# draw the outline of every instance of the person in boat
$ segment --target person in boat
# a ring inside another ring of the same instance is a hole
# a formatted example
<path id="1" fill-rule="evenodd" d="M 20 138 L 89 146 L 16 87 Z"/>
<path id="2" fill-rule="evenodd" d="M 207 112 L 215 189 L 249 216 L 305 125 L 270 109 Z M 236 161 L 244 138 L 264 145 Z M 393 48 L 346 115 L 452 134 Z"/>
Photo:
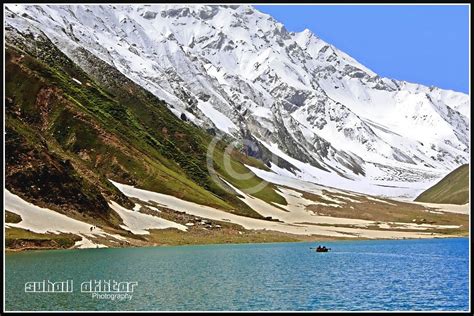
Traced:
<path id="1" fill-rule="evenodd" d="M 327 246 L 322 246 L 321 248 L 320 244 L 316 249 L 317 252 L 326 252 L 330 249 L 325 247 Z"/>

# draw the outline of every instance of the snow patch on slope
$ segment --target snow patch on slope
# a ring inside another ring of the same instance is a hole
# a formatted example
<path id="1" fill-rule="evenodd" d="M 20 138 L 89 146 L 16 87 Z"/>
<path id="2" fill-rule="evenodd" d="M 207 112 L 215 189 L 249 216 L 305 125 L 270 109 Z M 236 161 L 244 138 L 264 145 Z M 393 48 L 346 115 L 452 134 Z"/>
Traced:
<path id="1" fill-rule="evenodd" d="M 144 235 L 149 234 L 148 229 L 161 229 L 174 228 L 178 229 L 182 231 L 186 231 L 187 227 L 171 221 L 147 214 L 141 213 L 137 210 L 129 210 L 112 201 L 109 205 L 113 210 L 119 214 L 122 219 L 124 223 L 121 227 L 126 230 L 130 230 L 133 234 Z"/>

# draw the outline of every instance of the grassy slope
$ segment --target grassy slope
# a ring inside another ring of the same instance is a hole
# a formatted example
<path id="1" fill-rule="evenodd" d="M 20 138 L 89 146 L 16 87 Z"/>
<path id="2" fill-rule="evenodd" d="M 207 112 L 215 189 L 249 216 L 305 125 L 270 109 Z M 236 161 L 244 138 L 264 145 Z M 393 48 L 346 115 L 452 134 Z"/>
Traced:
<path id="1" fill-rule="evenodd" d="M 190 201 L 215 207 L 252 217 L 261 217 L 233 194 L 229 193 L 213 182 L 205 164 L 207 147 L 212 137 L 200 129 L 175 117 L 164 103 L 120 74 L 114 73 L 112 78 L 121 78 L 114 85 L 96 82 L 53 46 L 48 40 L 34 44 L 42 49 L 33 52 L 18 42 L 6 46 L 6 142 L 10 141 L 10 151 L 7 150 L 6 181 L 7 188 L 26 199 L 67 213 L 67 208 L 72 207 L 79 214 L 84 206 L 94 212 L 97 208 L 107 212 L 104 199 L 113 199 L 125 206 L 131 206 L 130 201 L 113 187 L 106 178 L 131 184 L 147 189 L 173 195 Z M 262 181 L 254 175 L 244 183 L 234 179 L 222 168 L 222 148 L 215 152 L 217 170 L 223 178 L 242 189 Z M 284 199 L 274 191 L 274 187 L 270 185 L 256 195 L 269 202 L 285 203 Z M 242 163 L 260 164 L 239 153 L 232 155 L 231 163 L 236 170 L 249 171 Z M 35 196 L 30 189 L 36 185 L 42 186 L 42 192 L 55 192 L 49 200 L 43 201 L 40 192 Z M 89 204 L 73 203 L 76 194 L 83 195 Z M 117 224 L 120 220 L 106 213 L 103 218 Z M 62 187 L 69 187 L 75 194 L 61 194 Z M 34 166 L 29 165 L 32 153 L 36 153 Z M 53 169 L 57 171 L 55 175 L 41 173 Z M 21 156 L 12 155 L 21 146 Z M 77 84 L 72 78 L 80 80 L 83 84 Z M 42 169 L 35 166 L 42 165 Z"/>
<path id="2" fill-rule="evenodd" d="M 5 244 L 7 249 L 13 250 L 36 249 L 56 249 L 61 248 L 66 249 L 74 246 L 75 243 L 82 238 L 72 234 L 67 234 L 63 233 L 57 234 L 50 233 L 42 234 L 19 228 L 10 227 L 5 229 Z"/>
<path id="3" fill-rule="evenodd" d="M 432 203 L 451 204 L 465 204 L 469 202 L 469 165 L 466 164 L 459 167 L 450 173 L 435 185 L 425 191 L 416 198 L 415 201 Z"/>

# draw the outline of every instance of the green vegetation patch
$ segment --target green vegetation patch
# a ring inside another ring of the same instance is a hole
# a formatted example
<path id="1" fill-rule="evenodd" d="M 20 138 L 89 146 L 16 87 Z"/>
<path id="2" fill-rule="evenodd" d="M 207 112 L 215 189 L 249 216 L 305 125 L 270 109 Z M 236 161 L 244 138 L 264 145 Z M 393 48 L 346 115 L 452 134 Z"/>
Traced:
<path id="1" fill-rule="evenodd" d="M 5 245 L 7 249 L 14 250 L 43 249 L 56 249 L 60 248 L 64 249 L 71 248 L 76 242 L 81 240 L 81 237 L 76 235 L 63 233 L 57 234 L 48 233 L 44 234 L 34 232 L 20 228 L 8 227 L 5 231 Z"/>
<path id="2" fill-rule="evenodd" d="M 268 203 L 277 203 L 281 205 L 287 205 L 287 202 L 285 198 L 276 192 L 277 189 L 275 185 L 266 182 L 257 176 L 240 161 L 232 159 L 228 159 L 228 165 L 225 164 L 225 157 L 223 152 L 215 150 L 214 154 L 215 170 L 227 181 L 244 192 L 248 192 L 253 196 L 262 200 Z M 242 175 L 242 179 L 233 176 L 232 172 L 238 175 Z M 261 189 L 253 193 L 252 189 L 257 187 Z M 261 185 L 263 183 L 266 185 Z"/>
<path id="3" fill-rule="evenodd" d="M 469 202 L 469 165 L 466 164 L 459 167 L 450 173 L 435 185 L 425 191 L 416 198 L 414 201 L 431 203 L 450 204 L 457 204 L 461 205 Z"/>
<path id="4" fill-rule="evenodd" d="M 5 223 L 18 223 L 22 221 L 22 220 L 21 216 L 15 213 L 11 212 L 7 210 L 5 210 Z"/>

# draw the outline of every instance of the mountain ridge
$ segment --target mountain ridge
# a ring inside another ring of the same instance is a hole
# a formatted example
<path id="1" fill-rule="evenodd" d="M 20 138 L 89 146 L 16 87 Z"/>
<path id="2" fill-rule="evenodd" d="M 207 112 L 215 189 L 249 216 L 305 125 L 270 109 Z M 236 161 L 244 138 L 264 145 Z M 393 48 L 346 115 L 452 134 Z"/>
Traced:
<path id="1" fill-rule="evenodd" d="M 330 176 L 354 179 L 344 189 L 356 189 L 358 181 L 368 182 L 366 193 L 411 197 L 438 179 L 442 172 L 467 161 L 469 153 L 468 143 L 469 123 L 468 97 L 462 94 L 379 77 L 373 72 L 333 46 L 323 41 L 309 31 L 297 33 L 288 32 L 281 23 L 249 6 L 230 7 L 204 6 L 101 6 L 88 7 L 75 6 L 67 7 L 53 6 L 39 9 L 34 6 L 9 6 L 13 11 L 29 15 L 24 19 L 45 31 L 68 56 L 80 64 L 77 50 L 83 48 L 107 62 L 166 102 L 176 116 L 183 114 L 196 124 L 242 140 L 259 138 L 266 143 L 255 142 L 259 149 L 277 144 L 284 153 L 304 163 L 308 171 L 315 167 L 320 170 L 306 175 L 296 172 L 292 176 L 321 184 L 331 184 Z M 380 187 L 387 182 L 400 188 L 391 192 Z M 288 167 L 288 161 L 281 166 L 291 170 L 302 169 L 297 166 Z M 435 135 L 428 131 L 435 126 Z"/>

